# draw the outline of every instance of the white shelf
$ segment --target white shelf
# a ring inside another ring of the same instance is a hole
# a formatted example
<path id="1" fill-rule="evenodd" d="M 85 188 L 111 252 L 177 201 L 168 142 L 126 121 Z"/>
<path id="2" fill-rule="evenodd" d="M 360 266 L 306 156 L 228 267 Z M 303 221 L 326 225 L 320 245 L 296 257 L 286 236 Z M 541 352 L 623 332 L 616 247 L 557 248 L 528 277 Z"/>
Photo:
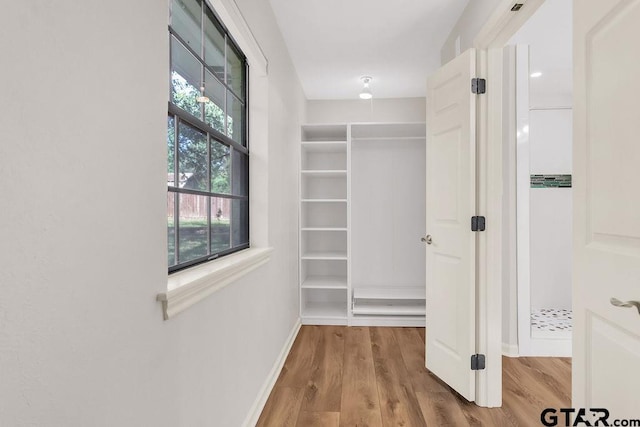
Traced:
<path id="1" fill-rule="evenodd" d="M 347 148 L 347 144 L 346 141 L 303 141 L 301 147 L 307 152 L 318 152 L 322 153 L 329 152 L 346 152 Z"/>
<path id="2" fill-rule="evenodd" d="M 308 276 L 303 282 L 301 286 L 304 289 L 347 289 L 347 278 L 338 276 Z"/>
<path id="3" fill-rule="evenodd" d="M 302 170 L 301 172 L 302 176 L 315 177 L 325 178 L 342 177 L 346 177 L 348 171 L 344 170 Z"/>
<path id="4" fill-rule="evenodd" d="M 425 290 L 425 286 L 401 287 L 369 287 L 354 287 L 353 292 L 353 303 L 352 314 L 357 315 L 405 316 L 425 316 L 426 311 Z"/>
<path id="5" fill-rule="evenodd" d="M 387 141 L 391 142 L 414 141 L 426 140 L 426 136 L 410 136 L 406 137 L 372 137 L 352 138 L 352 142 L 374 142 L 378 141 L 383 142 Z"/>
<path id="6" fill-rule="evenodd" d="M 305 317 L 339 319 L 346 319 L 347 315 L 347 305 L 343 302 L 307 302 L 302 311 L 302 316 Z"/>
<path id="7" fill-rule="evenodd" d="M 301 259 L 304 260 L 347 260 L 347 252 L 310 252 L 302 254 Z"/>
<path id="8" fill-rule="evenodd" d="M 385 302 L 370 300 L 363 301 L 353 305 L 352 312 L 355 315 L 372 315 L 395 316 L 426 316 L 426 308 L 424 305 L 412 304 L 402 304 L 397 301 L 399 300 L 386 300 Z"/>
<path id="9" fill-rule="evenodd" d="M 376 287 L 368 286 L 368 287 L 353 285 L 353 299 L 369 299 L 400 300 L 425 300 L 426 290 L 425 286 L 397 287 Z"/>
<path id="10" fill-rule="evenodd" d="M 303 203 L 346 203 L 348 199 L 301 199 L 302 204 Z"/>
<path id="11" fill-rule="evenodd" d="M 311 232 L 318 231 L 342 231 L 346 232 L 348 228 L 334 227 L 336 228 L 330 227 L 305 227 L 300 229 L 302 230 L 300 231 L 307 231 Z"/>
<path id="12" fill-rule="evenodd" d="M 347 124 L 308 124 L 302 126 L 302 139 L 304 142 L 315 141 L 344 141 L 347 137 Z"/>

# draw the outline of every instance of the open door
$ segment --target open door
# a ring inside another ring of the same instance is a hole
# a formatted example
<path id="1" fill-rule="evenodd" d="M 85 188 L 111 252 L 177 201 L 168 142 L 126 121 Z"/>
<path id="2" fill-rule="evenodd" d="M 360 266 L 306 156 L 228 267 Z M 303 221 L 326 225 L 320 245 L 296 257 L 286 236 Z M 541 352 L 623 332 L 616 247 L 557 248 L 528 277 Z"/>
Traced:
<path id="1" fill-rule="evenodd" d="M 471 217 L 476 214 L 476 145 L 475 138 L 476 100 L 471 88 L 471 80 L 475 75 L 476 54 L 474 49 L 470 49 L 442 67 L 428 79 L 427 86 L 426 213 L 426 229 L 428 234 L 423 240 L 427 243 L 426 258 L 426 337 L 426 367 L 469 401 L 475 401 L 475 372 L 471 368 L 471 358 L 475 351 L 475 236 L 471 229 Z"/>
<path id="2" fill-rule="evenodd" d="M 637 43 L 640 37 L 640 0 L 574 0 L 574 238 L 573 301 L 574 311 L 573 408 L 605 408 L 611 412 L 610 425 L 613 419 L 639 418 L 640 374 L 640 147 L 638 141 L 640 74 L 640 50 Z"/>

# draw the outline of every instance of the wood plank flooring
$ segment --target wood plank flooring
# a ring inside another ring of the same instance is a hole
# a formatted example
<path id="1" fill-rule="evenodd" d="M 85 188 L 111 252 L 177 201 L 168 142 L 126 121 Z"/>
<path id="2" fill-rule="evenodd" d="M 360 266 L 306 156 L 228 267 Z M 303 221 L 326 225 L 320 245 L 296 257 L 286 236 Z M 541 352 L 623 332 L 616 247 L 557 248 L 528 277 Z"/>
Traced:
<path id="1" fill-rule="evenodd" d="M 569 358 L 503 358 L 503 408 L 480 408 L 466 401 L 424 368 L 425 328 L 340 327 L 336 326 L 303 326 L 300 331 L 258 422 L 257 426 L 276 427 L 296 426 L 307 427 L 370 427 L 393 426 L 417 427 L 426 426 L 539 426 L 541 410 L 548 407 L 570 407 L 571 363 Z"/>

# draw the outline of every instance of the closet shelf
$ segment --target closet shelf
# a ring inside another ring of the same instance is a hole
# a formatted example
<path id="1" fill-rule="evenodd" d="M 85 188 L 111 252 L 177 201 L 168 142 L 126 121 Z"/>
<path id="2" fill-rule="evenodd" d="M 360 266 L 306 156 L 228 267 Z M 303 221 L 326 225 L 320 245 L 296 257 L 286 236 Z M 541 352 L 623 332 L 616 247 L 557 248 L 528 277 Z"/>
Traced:
<path id="1" fill-rule="evenodd" d="M 308 276 L 303 282 L 301 286 L 304 289 L 347 289 L 347 278 L 338 276 Z"/>
<path id="2" fill-rule="evenodd" d="M 301 172 L 302 176 L 327 178 L 330 177 L 346 177 L 348 171 L 344 170 L 302 170 Z"/>
<path id="3" fill-rule="evenodd" d="M 348 228 L 344 227 L 345 228 L 337 227 L 304 227 L 300 229 L 302 230 L 300 231 L 342 231 L 346 232 Z"/>
<path id="4" fill-rule="evenodd" d="M 426 291 L 425 286 L 397 287 L 385 287 L 363 286 L 353 285 L 353 299 L 369 299 L 373 300 L 377 299 L 392 300 L 425 300 Z"/>
<path id="5" fill-rule="evenodd" d="M 307 141 L 302 143 L 302 149 L 307 152 L 321 152 L 319 153 L 328 152 L 328 153 L 335 152 L 346 152 L 347 148 L 347 144 L 346 141 Z"/>
<path id="6" fill-rule="evenodd" d="M 347 124 L 307 124 L 302 126 L 302 142 L 321 141 L 344 141 L 347 137 Z"/>
<path id="7" fill-rule="evenodd" d="M 303 253 L 301 257 L 302 260 L 347 260 L 347 252 L 333 251 L 335 252 L 311 252 Z"/>
<path id="8" fill-rule="evenodd" d="M 357 315 L 403 316 L 425 316 L 426 311 L 425 288 L 421 286 L 405 287 L 371 287 L 354 287 L 353 292 L 353 301 L 352 314 Z"/>
<path id="9" fill-rule="evenodd" d="M 301 199 L 302 204 L 303 203 L 346 203 L 348 199 Z"/>
<path id="10" fill-rule="evenodd" d="M 352 138 L 352 142 L 368 142 L 366 141 L 374 142 L 378 141 L 383 142 L 385 141 L 394 142 L 411 141 L 426 140 L 426 136 L 408 136 L 404 137 L 368 137 Z"/>

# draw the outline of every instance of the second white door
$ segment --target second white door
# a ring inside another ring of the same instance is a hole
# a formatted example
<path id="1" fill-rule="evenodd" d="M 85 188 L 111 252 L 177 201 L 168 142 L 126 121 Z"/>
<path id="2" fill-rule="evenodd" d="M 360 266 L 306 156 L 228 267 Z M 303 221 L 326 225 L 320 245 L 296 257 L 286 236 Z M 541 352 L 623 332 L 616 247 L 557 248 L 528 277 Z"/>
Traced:
<path id="1" fill-rule="evenodd" d="M 475 236 L 471 229 L 471 217 L 475 215 L 476 199 L 475 122 L 476 118 L 475 97 L 471 90 L 471 80 L 475 74 L 475 49 L 470 49 L 442 67 L 427 80 L 427 141 L 426 244 L 426 322 L 427 326 L 426 367 L 469 401 L 475 400 L 475 371 L 471 370 L 471 357 L 475 352 Z"/>

